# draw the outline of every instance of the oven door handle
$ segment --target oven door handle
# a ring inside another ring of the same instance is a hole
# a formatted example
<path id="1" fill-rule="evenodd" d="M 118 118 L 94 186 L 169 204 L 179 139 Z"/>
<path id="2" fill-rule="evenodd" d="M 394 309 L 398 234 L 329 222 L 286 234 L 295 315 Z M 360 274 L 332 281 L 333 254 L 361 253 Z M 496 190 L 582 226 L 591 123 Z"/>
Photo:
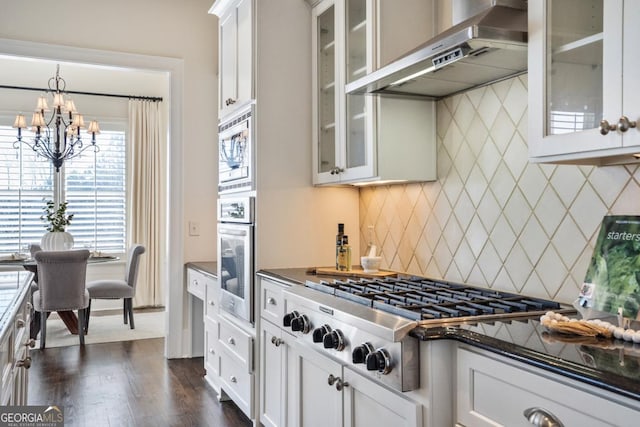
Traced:
<path id="1" fill-rule="evenodd" d="M 245 230 L 231 229 L 225 228 L 220 228 L 219 230 L 219 234 L 221 235 L 242 236 L 247 236 L 249 231 Z"/>

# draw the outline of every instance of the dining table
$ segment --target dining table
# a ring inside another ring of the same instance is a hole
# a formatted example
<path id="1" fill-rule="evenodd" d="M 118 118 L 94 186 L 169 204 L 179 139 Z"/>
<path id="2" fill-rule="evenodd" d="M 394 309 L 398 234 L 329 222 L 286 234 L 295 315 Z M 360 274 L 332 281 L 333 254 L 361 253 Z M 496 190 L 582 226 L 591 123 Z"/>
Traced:
<path id="1" fill-rule="evenodd" d="M 33 273 L 32 292 L 37 290 L 38 274 L 37 263 L 30 255 L 22 254 L 12 254 L 0 257 L 0 266 L 20 266 L 26 270 Z M 70 310 L 60 311 L 56 312 L 71 334 L 78 335 L 78 319 L 74 311 Z M 90 264 L 120 261 L 120 257 L 99 253 L 92 253 L 86 262 Z M 31 338 L 35 339 L 39 333 L 41 321 L 41 312 L 34 312 L 32 318 L 30 330 Z M 47 319 L 50 313 L 46 312 Z"/>

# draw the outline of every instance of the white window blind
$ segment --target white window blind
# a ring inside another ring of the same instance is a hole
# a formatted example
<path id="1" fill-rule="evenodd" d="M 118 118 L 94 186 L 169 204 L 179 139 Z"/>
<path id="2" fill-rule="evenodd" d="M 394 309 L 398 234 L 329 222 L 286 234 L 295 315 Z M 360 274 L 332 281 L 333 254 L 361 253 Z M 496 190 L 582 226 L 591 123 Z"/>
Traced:
<path id="1" fill-rule="evenodd" d="M 96 153 L 90 148 L 79 157 L 65 162 L 61 171 L 62 183 L 57 182 L 55 171 L 48 160 L 38 156 L 25 144 L 20 144 L 18 149 L 13 147 L 17 131 L 10 126 L 0 125 L 0 253 L 24 252 L 30 243 L 38 243 L 45 232 L 45 223 L 40 219 L 46 200 L 57 198 L 68 201 L 68 212 L 75 215 L 67 230 L 74 236 L 74 248 L 86 248 L 115 253 L 124 253 L 126 236 L 126 145 L 124 130 L 104 130 L 96 137 L 100 151 Z M 32 138 L 31 132 L 24 130 L 23 139 Z M 90 137 L 86 137 L 85 144 L 90 143 Z"/>

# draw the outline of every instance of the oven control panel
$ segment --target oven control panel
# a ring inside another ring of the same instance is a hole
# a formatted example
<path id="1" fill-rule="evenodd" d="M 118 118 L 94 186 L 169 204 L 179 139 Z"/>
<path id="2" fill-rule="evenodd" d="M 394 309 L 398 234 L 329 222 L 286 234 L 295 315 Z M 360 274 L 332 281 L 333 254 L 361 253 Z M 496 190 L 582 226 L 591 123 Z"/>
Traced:
<path id="1" fill-rule="evenodd" d="M 412 361 L 418 361 L 419 341 L 408 336 L 397 342 L 388 340 L 354 326 L 344 319 L 341 312 L 304 300 L 300 300 L 286 296 L 286 306 L 289 310 L 282 319 L 282 326 L 296 336 L 299 342 L 343 364 L 365 373 L 374 380 L 400 391 L 409 391 L 419 387 L 419 365 Z"/>

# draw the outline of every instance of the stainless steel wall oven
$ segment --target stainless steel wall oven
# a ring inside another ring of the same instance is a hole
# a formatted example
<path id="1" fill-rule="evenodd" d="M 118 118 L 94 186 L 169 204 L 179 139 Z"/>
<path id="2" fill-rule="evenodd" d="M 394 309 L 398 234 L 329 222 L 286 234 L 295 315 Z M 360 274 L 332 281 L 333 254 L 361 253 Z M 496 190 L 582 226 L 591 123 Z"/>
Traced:
<path id="1" fill-rule="evenodd" d="M 254 253 L 254 197 L 223 197 L 218 200 L 218 230 L 217 253 L 218 276 L 221 288 L 220 308 L 230 314 L 253 324 L 253 311 Z"/>

